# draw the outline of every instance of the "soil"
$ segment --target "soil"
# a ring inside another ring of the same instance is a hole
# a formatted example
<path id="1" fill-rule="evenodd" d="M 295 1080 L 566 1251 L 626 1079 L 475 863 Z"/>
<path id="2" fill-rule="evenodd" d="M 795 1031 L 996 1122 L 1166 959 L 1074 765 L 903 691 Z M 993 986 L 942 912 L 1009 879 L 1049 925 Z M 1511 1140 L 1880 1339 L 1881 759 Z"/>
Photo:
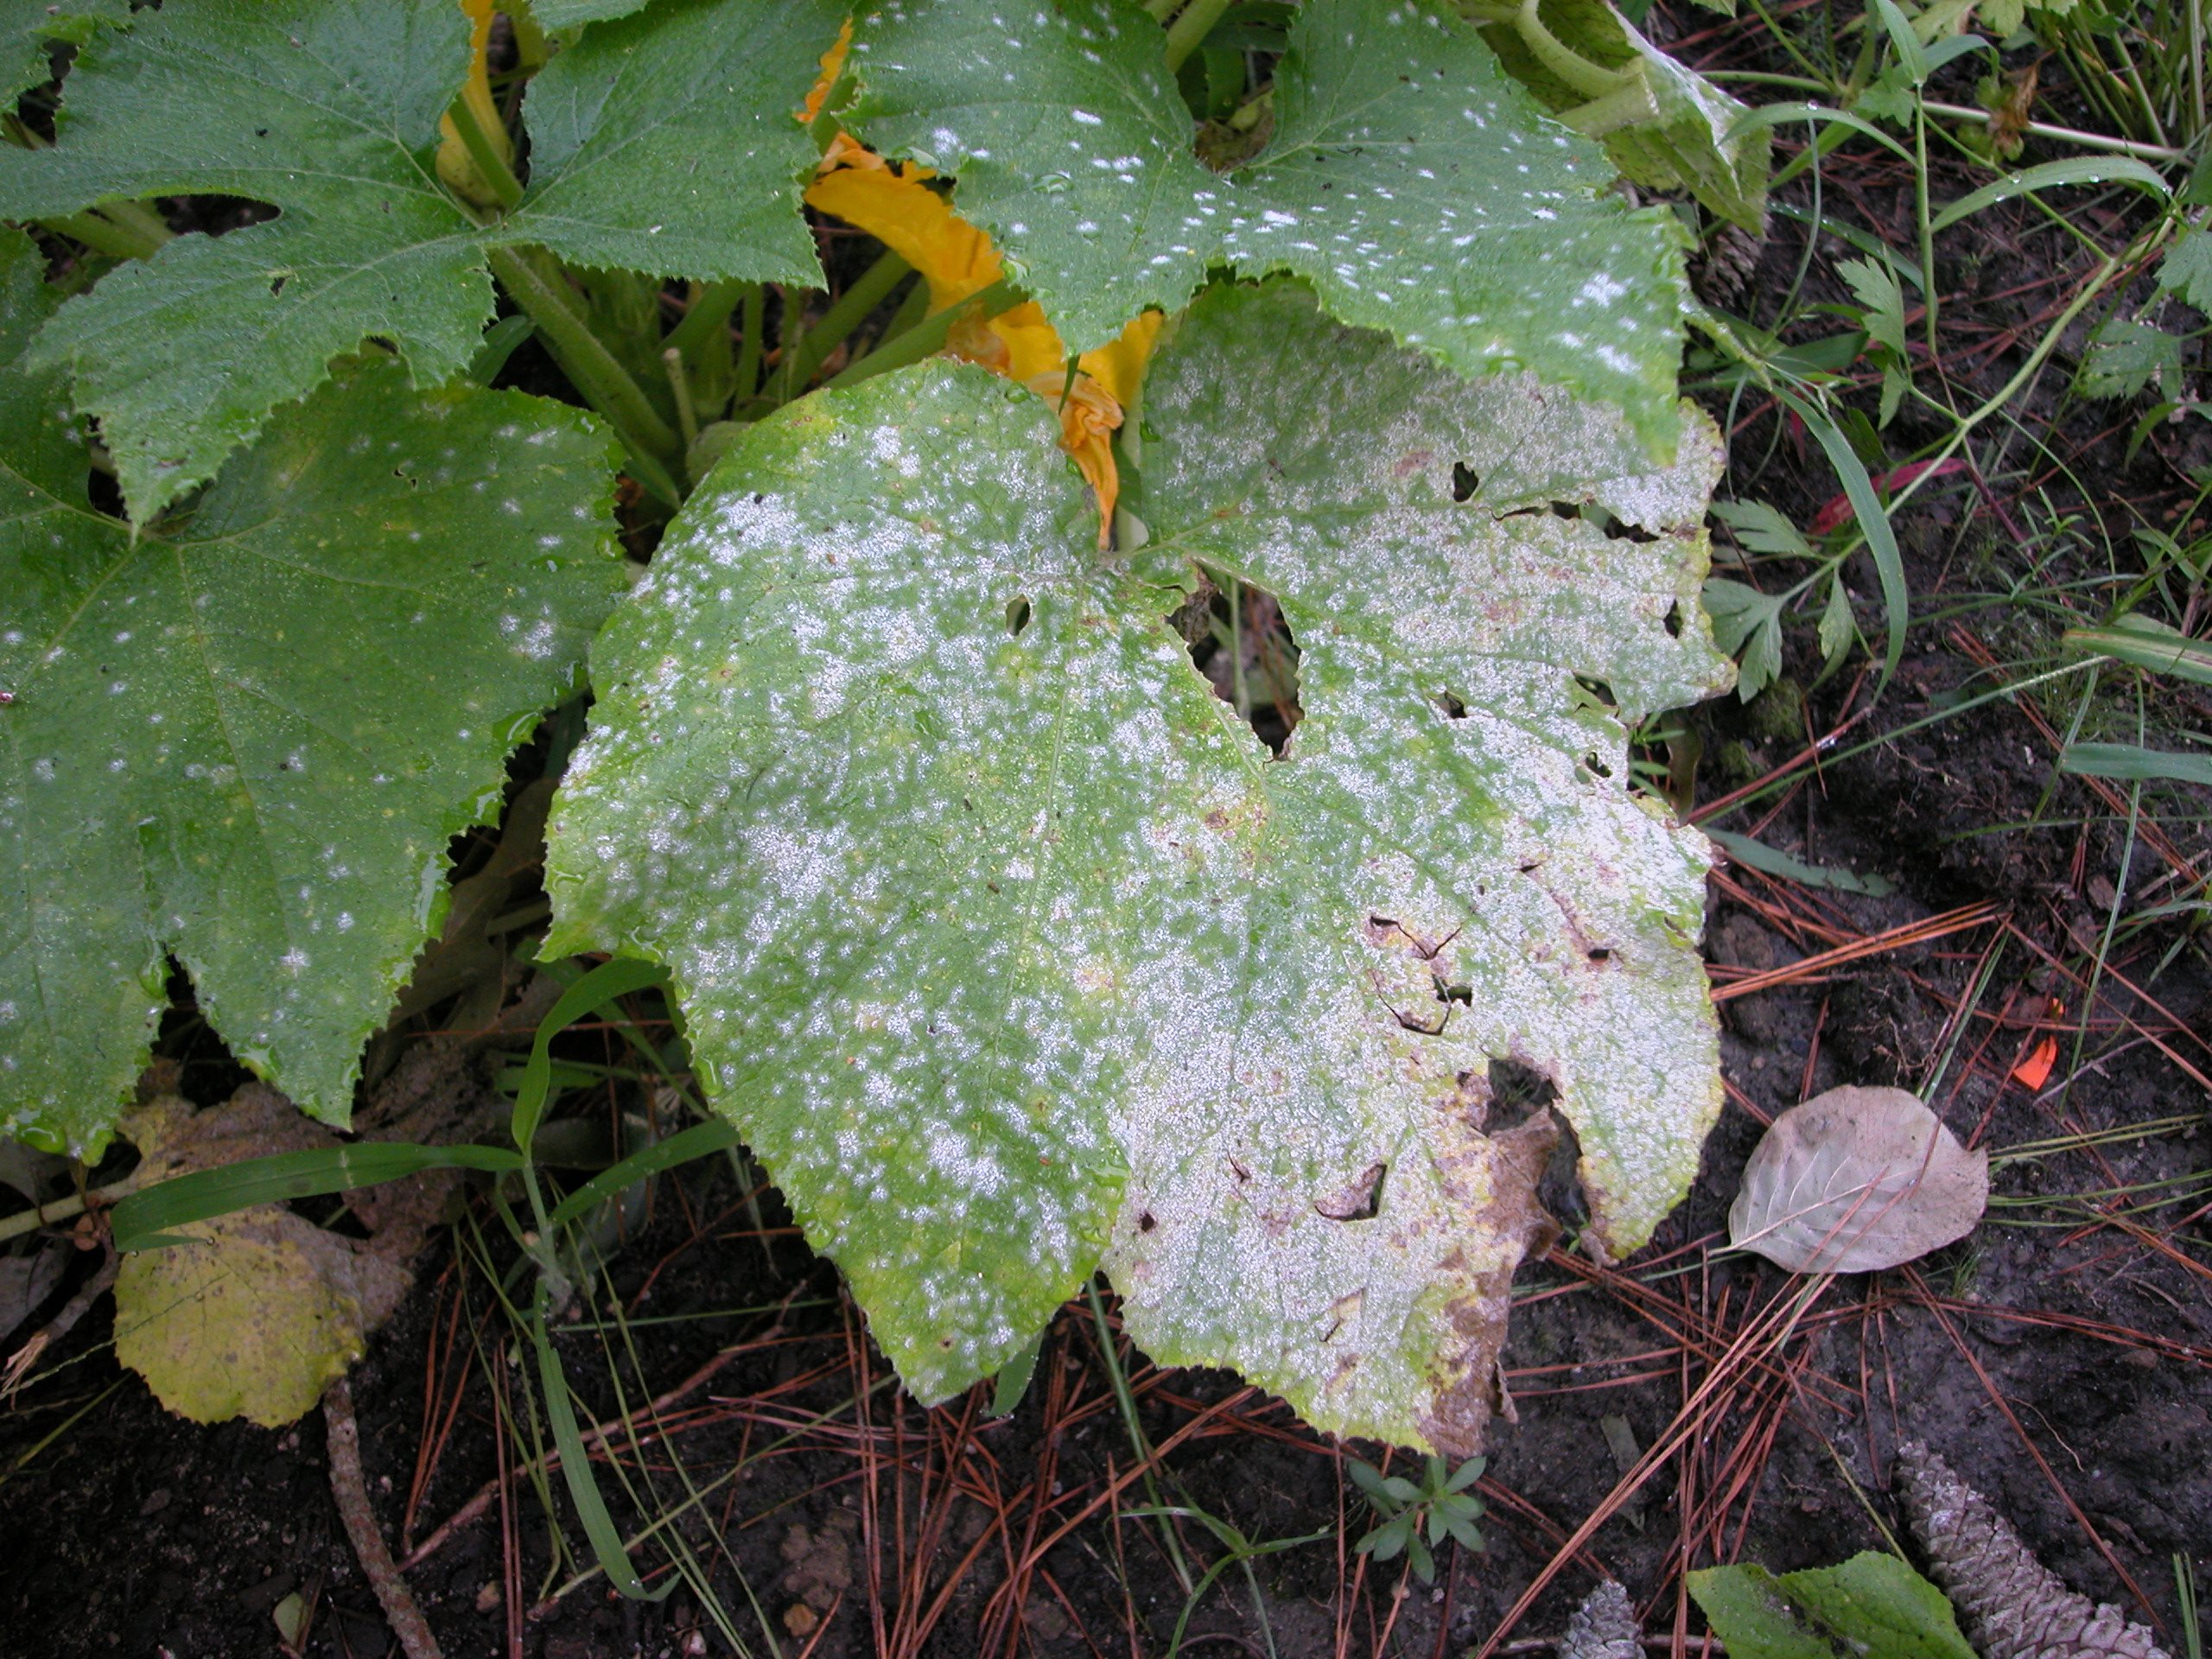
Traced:
<path id="1" fill-rule="evenodd" d="M 1682 1569 L 1740 1558 L 1785 1571 L 1885 1548 L 1895 1447 L 1924 1439 L 1994 1502 L 2063 1580 L 2182 1640 L 2171 1556 L 2212 1538 L 2212 1298 L 2202 1207 L 2171 1204 L 2122 1227 L 2102 1195 L 2202 1175 L 2207 1138 L 2191 1123 L 1998 1164 L 1991 1217 L 1969 1239 L 1901 1272 L 1835 1279 L 1642 1486 L 1569 1554 L 1560 1548 L 1793 1282 L 1758 1258 L 1726 1253 L 1726 1211 L 1764 1120 L 1834 1083 L 1893 1083 L 1920 1090 L 1961 1137 L 1996 1150 L 2204 1113 L 2212 999 L 2202 949 L 2155 925 L 2116 943 L 2092 1002 L 2083 980 L 2117 886 L 2138 888 L 2164 866 L 2082 780 L 2056 777 L 2036 707 L 2003 698 L 1949 714 L 1993 683 L 1986 666 L 2052 652 L 2051 629 L 1984 598 L 2027 579 L 2021 516 L 2071 511 L 2124 537 L 2133 511 L 2164 523 L 2203 440 L 2163 429 L 2130 461 L 2124 420 L 2060 399 L 2062 366 L 2021 405 L 2053 449 L 2014 456 L 2003 489 L 1934 491 L 1902 524 L 1918 615 L 1904 664 L 1877 708 L 1785 792 L 1718 823 L 1813 864 L 1884 874 L 1888 894 L 1782 882 L 1739 867 L 1715 877 L 1706 937 L 1721 991 L 1728 1105 L 1693 1192 L 1647 1250 L 1617 1270 L 1564 1255 L 1524 1268 L 1507 1365 L 1519 1421 L 1501 1427 L 1484 1480 L 1483 1551 L 1446 1550 L 1433 1587 L 1351 1553 L 1368 1517 L 1340 1447 L 1224 1374 L 1155 1371 L 1122 1347 L 1135 1418 L 1124 1420 L 1106 1357 L 1112 1306 L 1072 1302 L 1052 1328 L 1021 1404 L 995 1420 L 988 1391 L 925 1412 L 890 1384 L 837 1281 L 741 1160 L 708 1160 L 663 1180 L 610 1243 L 608 1284 L 630 1324 L 626 1350 L 579 1298 L 557 1343 L 588 1421 L 671 1394 L 641 1452 L 598 1473 L 625 1534 L 676 1509 L 680 1573 L 660 1541 L 637 1551 L 664 1600 L 621 1599 L 597 1575 L 563 1484 L 511 1467 L 534 1369 L 499 1309 L 478 1234 L 441 1241 L 352 1379 L 374 1510 L 447 1655 L 568 1659 L 732 1652 L 722 1617 L 755 1654 L 1161 1655 L 1188 1600 L 1180 1578 L 1225 1556 L 1200 1511 L 1255 1542 L 1318 1537 L 1225 1570 L 1197 1599 L 1183 1645 L 1190 1653 L 1442 1655 L 1556 1635 L 1601 1573 L 1625 1582 L 1653 1635 L 1697 1635 Z M 282 1651 L 275 1610 L 296 1593 L 308 1615 L 301 1652 L 367 1659 L 399 1650 L 337 1516 L 318 1414 L 287 1429 L 181 1422 L 114 1363 L 105 1300 L 75 1325 L 0 1415 L 0 1654 L 207 1658 Z M 1981 215 L 1986 239 L 1946 271 L 1951 314 L 2006 341 L 1961 360 L 1962 402 L 2002 385 L 2079 255 L 2025 212 Z M 1827 677 L 1795 633 L 1787 684 L 1756 704 L 1698 710 L 1701 801 L 1764 775 L 1869 706 L 1857 664 Z M 1805 435 L 1738 404 L 1732 490 L 1806 522 L 1834 489 Z M 163 1038 L 196 1098 L 219 1099 L 237 1077 L 182 1011 Z M 1948 917 L 1943 928 L 1744 995 L 1727 988 L 1853 940 Z M 1910 225 L 1910 180 L 1870 167 L 1846 181 L 1865 222 Z M 2013 1075 L 2048 1018 L 2077 1020 L 2091 1010 L 2077 1069 L 2063 1028 L 2051 1084 L 2033 1091 Z M 1738 294 L 1789 284 L 1803 232 L 1779 219 Z M 2039 582 L 2094 571 L 2101 541 L 2082 531 Z M 2180 853 L 2208 867 L 2202 800 L 2171 820 Z M 2153 708 L 2171 729 L 2207 728 L 2202 701 Z M 88 1248 L 44 1306 L 48 1317 L 99 1264 Z M 2069 496 L 2057 458 L 2109 493 Z M 1165 1454 L 1134 1481 L 1139 1438 Z M 1853 569 L 1863 619 L 1878 584 Z"/>

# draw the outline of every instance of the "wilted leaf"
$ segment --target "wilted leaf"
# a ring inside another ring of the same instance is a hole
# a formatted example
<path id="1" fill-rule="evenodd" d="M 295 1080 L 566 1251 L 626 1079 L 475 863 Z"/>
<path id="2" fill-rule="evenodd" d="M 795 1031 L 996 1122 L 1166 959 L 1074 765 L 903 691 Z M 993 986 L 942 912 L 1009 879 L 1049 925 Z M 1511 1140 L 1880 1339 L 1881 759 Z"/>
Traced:
<path id="1" fill-rule="evenodd" d="M 1601 94 L 1571 85 L 1535 53 L 1512 23 L 1491 21 L 1503 7 L 1480 0 L 1459 0 L 1459 10 L 1485 23 L 1483 34 L 1506 67 L 1567 124 L 1601 141 L 1612 162 L 1629 180 L 1651 188 L 1688 190 L 1714 213 L 1758 235 L 1764 231 L 1771 138 L 1770 128 L 1738 131 L 1750 109 L 1647 40 L 1609 0 L 1548 0 L 1537 15 L 1554 38 L 1592 66 L 1617 78 L 1616 85 Z"/>
<path id="2" fill-rule="evenodd" d="M 1774 1574 L 1757 1564 L 1731 1565 L 1688 1573 L 1684 1582 L 1732 1659 L 1831 1659 L 1842 1653 L 1863 1659 L 1975 1659 L 1942 1592 L 1893 1555 L 1865 1551 L 1839 1566 Z"/>
<path id="3" fill-rule="evenodd" d="M 1946 1126 L 1912 1093 L 1896 1088 L 1843 1086 L 1782 1113 L 1754 1150 L 1730 1215 L 1731 1244 L 1757 1252 L 1792 1272 L 1868 1272 L 1899 1265 L 1966 1236 L 1978 1222 L 1987 1203 L 1987 1154 L 1964 1149 Z"/>
<path id="4" fill-rule="evenodd" d="M 596 648 L 594 724 L 556 805 L 549 866 L 556 952 L 601 945 L 669 963 L 711 1096 L 768 1161 L 817 1246 L 837 1258 L 908 1385 L 937 1400 L 1005 1364 L 1103 1256 L 1136 1340 L 1163 1362 L 1235 1365 L 1326 1427 L 1465 1452 L 1484 1434 L 1511 1272 L 1550 1227 L 1535 1199 L 1549 1122 L 1488 1133 L 1491 1063 L 1510 1058 L 1548 1074 L 1580 1136 L 1594 1246 L 1632 1249 L 1681 1195 L 1718 1102 L 1713 1018 L 1698 962 L 1705 846 L 1630 791 L 1624 728 L 1575 678 L 1605 681 L 1624 714 L 1688 702 L 1726 683 L 1696 611 L 1704 500 L 1718 461 L 1709 424 L 1683 413 L 1678 464 L 1659 472 L 1618 416 L 1517 376 L 1463 383 L 1374 336 L 1327 325 L 1301 291 L 1284 286 L 1209 295 L 1153 368 L 1144 509 L 1156 540 L 1134 560 L 1101 559 L 1091 512 L 1041 403 L 979 372 L 938 364 L 803 403 L 753 429 L 706 483 Z M 1304 721 L 1280 761 L 1206 686 L 1168 623 L 1199 560 L 1275 594 L 1301 644 Z M 1584 501 L 1652 534 L 1638 543 L 1550 507 Z M 1455 463 L 1483 483 L 1454 500 Z"/>
<path id="5" fill-rule="evenodd" d="M 177 1228 L 194 1242 L 127 1255 L 116 1281 L 118 1358 L 143 1375 L 165 1406 L 194 1421 L 214 1422 L 241 1415 L 268 1427 L 289 1423 L 314 1407 L 324 1387 L 359 1356 L 365 1336 L 396 1308 L 410 1281 L 409 1264 L 423 1236 L 419 1226 L 403 1226 L 361 1242 L 327 1231 L 280 1205 L 269 1204 Z M 147 1183 L 258 1155 L 336 1144 L 336 1136 L 307 1119 L 275 1090 L 251 1084 L 220 1106 L 198 1111 L 175 1096 L 160 1098 L 129 1116 L 122 1127 L 143 1154 L 138 1173 Z"/>
<path id="6" fill-rule="evenodd" d="M 240 1057 L 321 1117 L 345 1120 L 359 1050 L 442 909 L 448 838 L 496 809 L 510 749 L 567 687 L 622 580 L 609 533 L 612 446 L 587 416 L 547 399 L 459 388 L 416 394 L 391 360 L 365 363 L 290 413 L 276 433 L 232 465 L 174 533 L 139 532 L 90 508 L 85 446 L 59 414 L 56 379 L 15 367 L 25 336 L 51 307 L 35 249 L 13 232 L 0 235 L 0 1129 L 87 1152 L 101 1142 L 140 1068 L 173 955 L 193 976 L 200 1006 Z"/>
<path id="7" fill-rule="evenodd" d="M 1680 226 L 1663 211 L 1632 211 L 1607 188 L 1612 170 L 1595 145 L 1548 119 L 1469 26 L 1401 0 L 1315 0 L 1297 9 L 1273 86 L 1274 137 L 1262 151 L 1225 175 L 1195 158 L 1192 118 L 1166 68 L 1160 26 L 1128 0 L 1074 0 L 1014 13 L 988 0 L 893 0 L 862 19 L 851 62 L 860 91 L 846 118 L 883 152 L 915 157 L 957 175 L 958 212 L 985 229 L 1074 351 L 1100 346 L 1148 304 L 1176 311 L 1218 262 L 1255 276 L 1286 269 L 1308 279 L 1332 314 L 1416 346 L 1465 375 L 1523 366 L 1578 393 L 1620 404 L 1651 444 L 1673 438 L 1682 283 Z"/>
<path id="8" fill-rule="evenodd" d="M 50 1242 L 26 1254 L 0 1256 L 0 1340 L 3 1340 L 43 1301 L 59 1282 L 71 1252 L 67 1244 Z"/>
<path id="9" fill-rule="evenodd" d="M 216 472 L 228 453 L 261 431 L 271 410 L 321 385 L 333 359 L 372 338 L 391 343 L 420 386 L 443 383 L 467 371 L 493 306 L 486 248 L 539 242 L 582 261 L 671 276 L 819 281 L 819 270 L 798 212 L 798 178 L 817 152 L 790 115 L 837 23 L 812 0 L 685 0 L 591 31 L 545 71 L 526 100 L 533 169 L 528 194 L 514 214 L 486 226 L 438 182 L 439 128 L 469 65 L 468 22 L 454 0 L 189 0 L 141 14 L 132 31 L 87 45 L 68 80 L 54 147 L 35 153 L 0 150 L 0 218 L 68 213 L 102 198 L 219 192 L 278 206 L 280 217 L 219 236 L 179 236 L 148 260 L 124 264 L 60 312 L 39 340 L 36 361 L 70 366 L 78 407 L 99 416 L 133 518 L 143 524 Z"/>

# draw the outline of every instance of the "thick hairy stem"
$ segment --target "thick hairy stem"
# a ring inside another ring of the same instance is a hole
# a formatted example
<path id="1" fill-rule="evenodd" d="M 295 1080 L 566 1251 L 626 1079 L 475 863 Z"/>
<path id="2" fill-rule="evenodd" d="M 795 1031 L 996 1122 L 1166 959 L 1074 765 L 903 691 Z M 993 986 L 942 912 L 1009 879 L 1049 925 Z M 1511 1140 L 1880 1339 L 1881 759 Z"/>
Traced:
<path id="1" fill-rule="evenodd" d="M 680 435 L 663 420 L 634 379 L 555 288 L 516 249 L 495 247 L 487 256 L 493 272 L 522 309 L 531 317 L 581 394 L 614 425 L 630 451 L 633 471 L 641 485 L 671 506 L 681 505 L 682 496 L 671 469 L 680 462 Z"/>

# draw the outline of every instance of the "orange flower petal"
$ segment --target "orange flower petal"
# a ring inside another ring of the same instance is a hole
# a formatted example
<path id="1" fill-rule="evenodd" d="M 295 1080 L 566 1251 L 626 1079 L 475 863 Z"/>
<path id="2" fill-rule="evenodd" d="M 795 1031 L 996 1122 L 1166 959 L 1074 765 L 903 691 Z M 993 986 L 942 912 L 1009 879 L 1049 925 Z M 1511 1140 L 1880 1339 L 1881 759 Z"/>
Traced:
<path id="1" fill-rule="evenodd" d="M 849 50 L 854 29 L 849 17 L 842 25 L 837 39 L 821 56 L 819 77 L 808 94 L 798 119 L 809 125 L 820 115 L 823 105 L 838 78 Z"/>
<path id="2" fill-rule="evenodd" d="M 944 200 L 916 180 L 887 168 L 847 167 L 818 176 L 805 192 L 805 202 L 874 236 L 920 272 L 930 289 L 932 311 L 962 301 L 997 280 L 1002 267 L 985 234 L 956 215 Z"/>
<path id="3" fill-rule="evenodd" d="M 2031 1092 L 2040 1090 L 2048 1080 L 2058 1053 L 2058 1044 L 2055 1036 L 2046 1035 L 2037 1042 L 2028 1056 L 2013 1069 L 2012 1077 Z"/>

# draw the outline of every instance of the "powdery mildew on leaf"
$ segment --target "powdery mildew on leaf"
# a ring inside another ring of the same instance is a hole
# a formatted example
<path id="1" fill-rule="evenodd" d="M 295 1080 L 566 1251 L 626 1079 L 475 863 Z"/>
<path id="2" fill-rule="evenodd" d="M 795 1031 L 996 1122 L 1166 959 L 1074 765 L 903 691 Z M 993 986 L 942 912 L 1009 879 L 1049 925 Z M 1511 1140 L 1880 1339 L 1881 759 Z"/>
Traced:
<path id="1" fill-rule="evenodd" d="M 529 193 L 512 216 L 483 226 L 438 182 L 440 124 L 469 66 L 469 24 L 453 0 L 182 0 L 139 16 L 131 32 L 88 44 L 70 75 L 52 149 L 0 154 L 0 218 L 33 218 L 72 212 L 103 198 L 222 192 L 277 206 L 280 217 L 219 236 L 188 235 L 115 270 L 60 313 L 39 342 L 39 362 L 68 364 L 79 407 L 99 415 L 134 518 L 145 522 L 213 474 L 227 454 L 260 432 L 271 410 L 321 384 L 333 359 L 373 338 L 394 345 L 422 386 L 448 381 L 467 368 L 493 307 L 486 249 L 539 241 L 583 262 L 677 276 L 819 282 L 820 272 L 798 212 L 798 181 L 816 151 L 791 117 L 838 21 L 815 0 L 671 0 L 645 18 L 594 28 L 542 74 L 525 103 L 537 157 Z"/>
<path id="2" fill-rule="evenodd" d="M 669 963 L 711 1091 L 768 1162 L 818 1246 L 837 1258 L 908 1385 L 932 1400 L 998 1368 L 1104 1255 L 1139 1340 L 1159 1358 L 1235 1365 L 1326 1427 L 1464 1452 L 1484 1433 L 1511 1271 L 1552 1226 L 1534 1198 L 1552 1128 L 1489 1123 L 1488 1063 L 1509 1056 L 1552 1072 L 1596 1174 L 1599 1236 L 1632 1246 L 1686 1185 L 1718 1100 L 1713 1020 L 1696 954 L 1703 844 L 1627 795 L 1624 738 L 1573 677 L 1610 673 L 1624 698 L 1687 700 L 1726 683 L 1694 610 L 1704 549 L 1693 524 L 1714 465 L 1710 432 L 1689 424 L 1676 468 L 1655 474 L 1620 420 L 1518 378 L 1465 385 L 1375 337 L 1328 329 L 1299 292 L 1211 297 L 1155 365 L 1147 418 L 1173 433 L 1145 505 L 1162 538 L 1133 560 L 1098 555 L 1082 493 L 1036 400 L 970 370 L 935 364 L 803 404 L 756 429 L 703 486 L 594 654 L 600 704 L 555 813 L 549 874 L 558 951 L 598 945 Z M 1192 556 L 1243 570 L 1281 596 L 1307 656 L 1306 721 L 1281 761 L 1209 690 L 1167 624 Z M 1565 525 L 1542 504 L 1584 492 L 1660 534 L 1643 544 Z M 1338 403 L 1313 405 L 1280 343 L 1317 335 Z M 1485 507 L 1451 500 L 1454 460 L 1495 461 L 1504 483 Z M 1271 456 L 1259 430 L 1297 435 L 1306 452 Z M 1291 473 L 1290 493 L 1265 499 L 1270 460 Z"/>
<path id="3" fill-rule="evenodd" d="M 848 118 L 880 149 L 925 159 L 957 175 L 958 211 L 984 227 L 1075 351 L 1099 346 L 1147 303 L 1178 309 L 1215 263 L 1231 262 L 1249 276 L 1287 270 L 1310 280 L 1332 314 L 1417 346 L 1466 375 L 1527 366 L 1578 392 L 1622 404 L 1649 442 L 1672 437 L 1681 286 L 1681 236 L 1663 211 L 1631 211 L 1607 189 L 1612 172 L 1599 147 L 1548 118 L 1470 26 L 1402 0 L 1316 0 L 1298 9 L 1275 83 L 1274 139 L 1234 175 L 1216 175 L 1196 159 L 1191 119 L 1165 69 L 1160 28 L 1129 0 L 1076 0 L 1047 8 L 1001 0 L 893 0 L 861 18 L 851 61 L 860 90 Z"/>
<path id="4" fill-rule="evenodd" d="M 1591 1244 L 1617 1254 L 1638 1247 L 1687 1188 L 1720 1102 L 1714 1021 L 1695 943 L 1701 918 L 1706 843 L 1630 791 L 1624 716 L 1700 699 L 1728 682 L 1695 601 L 1707 554 L 1700 520 L 1719 463 L 1715 434 L 1685 408 L 1676 465 L 1656 472 L 1618 416 L 1518 376 L 1459 383 L 1376 337 L 1328 323 L 1296 288 L 1210 293 L 1153 369 L 1144 418 L 1166 435 L 1147 448 L 1143 512 L 1159 544 L 1274 593 L 1299 644 L 1302 720 L 1281 761 L 1258 766 L 1254 854 L 1277 912 L 1228 964 L 1232 999 L 1205 1008 L 1211 1029 L 1160 1099 L 1138 1103 L 1122 1134 L 1135 1166 L 1109 1264 L 1136 1341 L 1165 1362 L 1232 1364 L 1324 1421 L 1383 1424 L 1391 1436 L 1463 1451 L 1481 1436 L 1510 1274 L 1528 1236 L 1541 1155 L 1487 1123 L 1490 1063 L 1509 1058 L 1548 1077 L 1580 1138 Z M 1381 1166 L 1374 1218 L 1347 1224 L 1317 1198 Z M 1554 503 L 1611 515 L 1646 541 L 1560 517 Z M 1605 685 L 1618 710 L 1579 687 L 1576 677 Z"/>
<path id="5" fill-rule="evenodd" d="M 201 1007 L 238 1054 L 320 1117 L 344 1122 L 360 1047 L 443 907 L 447 838 L 496 809 L 506 753 L 572 678 L 621 583 L 611 538 L 612 444 L 586 415 L 545 399 L 461 389 L 416 394 L 390 360 L 362 365 L 287 415 L 277 430 L 228 468 L 174 534 L 139 534 L 88 506 L 86 454 L 65 416 L 55 378 L 17 367 L 25 338 L 51 307 L 35 249 L 7 232 L 0 252 L 0 684 L 11 696 L 0 709 L 0 1128 L 85 1150 L 99 1145 L 140 1068 L 172 956 L 192 974 Z"/>

